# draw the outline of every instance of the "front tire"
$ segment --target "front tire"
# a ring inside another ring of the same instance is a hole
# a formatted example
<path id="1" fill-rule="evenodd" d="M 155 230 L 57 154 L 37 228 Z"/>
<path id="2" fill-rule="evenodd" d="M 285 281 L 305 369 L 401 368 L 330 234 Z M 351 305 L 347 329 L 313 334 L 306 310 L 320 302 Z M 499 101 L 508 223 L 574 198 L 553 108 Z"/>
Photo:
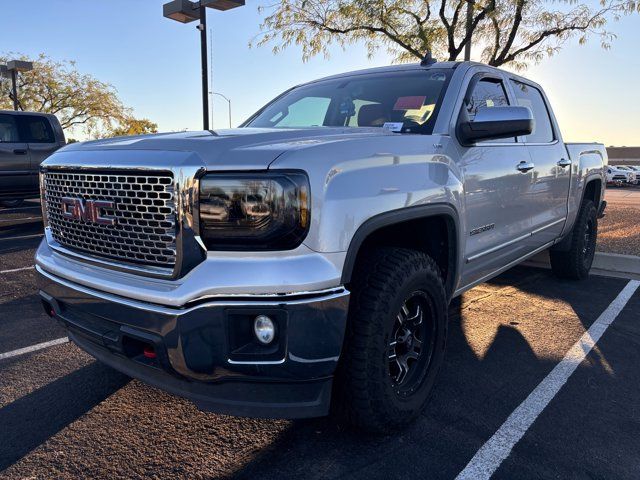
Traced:
<path id="1" fill-rule="evenodd" d="M 597 217 L 597 211 L 594 203 L 590 200 L 585 200 L 582 204 L 571 235 L 570 247 L 568 251 L 550 251 L 550 261 L 553 273 L 560 278 L 577 280 L 581 280 L 587 278 L 592 265 L 595 254 L 596 247 L 598 226 Z"/>
<path id="2" fill-rule="evenodd" d="M 413 250 L 394 248 L 380 248 L 364 253 L 357 265 L 352 284 L 352 293 L 344 352 L 336 377 L 334 405 L 352 426 L 376 433 L 389 433 L 405 426 L 419 415 L 427 403 L 444 356 L 447 330 L 447 300 L 442 278 L 436 264 L 429 256 Z"/>

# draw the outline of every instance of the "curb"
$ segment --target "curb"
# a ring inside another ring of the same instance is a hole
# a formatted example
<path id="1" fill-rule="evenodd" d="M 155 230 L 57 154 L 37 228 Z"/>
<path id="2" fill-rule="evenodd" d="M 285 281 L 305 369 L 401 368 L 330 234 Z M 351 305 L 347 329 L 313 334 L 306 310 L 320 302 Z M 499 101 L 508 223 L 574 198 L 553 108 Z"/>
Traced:
<path id="1" fill-rule="evenodd" d="M 596 252 L 593 264 L 592 269 L 600 272 L 617 274 L 640 275 L 640 256 L 626 255 L 600 252 Z M 540 268 L 550 268 L 548 251 L 544 251 L 525 262 L 523 262 L 527 265 Z"/>

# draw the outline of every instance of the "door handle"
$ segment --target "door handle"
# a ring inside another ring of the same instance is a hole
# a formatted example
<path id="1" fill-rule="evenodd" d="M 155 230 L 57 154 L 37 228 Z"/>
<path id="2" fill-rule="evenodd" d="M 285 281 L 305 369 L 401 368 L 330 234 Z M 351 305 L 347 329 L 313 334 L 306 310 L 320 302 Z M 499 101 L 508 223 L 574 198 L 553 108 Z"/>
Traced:
<path id="1" fill-rule="evenodd" d="M 14 154 L 19 155 L 25 155 L 27 154 L 27 150 L 25 149 L 14 149 L 13 152 Z"/>
<path id="2" fill-rule="evenodd" d="M 572 164 L 571 160 L 564 158 L 563 158 L 557 162 L 557 165 L 561 167 L 566 167 L 571 165 Z"/>
<path id="3" fill-rule="evenodd" d="M 525 173 L 533 169 L 536 166 L 531 162 L 521 161 L 516 167 L 520 172 Z"/>

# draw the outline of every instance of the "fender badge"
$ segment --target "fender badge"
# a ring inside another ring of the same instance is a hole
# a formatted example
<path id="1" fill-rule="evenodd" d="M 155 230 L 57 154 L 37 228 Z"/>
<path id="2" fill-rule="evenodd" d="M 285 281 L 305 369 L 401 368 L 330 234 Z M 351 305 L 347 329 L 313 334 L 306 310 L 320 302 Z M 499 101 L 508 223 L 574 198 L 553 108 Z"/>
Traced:
<path id="1" fill-rule="evenodd" d="M 490 230 L 494 229 L 495 225 L 494 223 L 486 225 L 470 230 L 470 236 L 476 235 Z"/>

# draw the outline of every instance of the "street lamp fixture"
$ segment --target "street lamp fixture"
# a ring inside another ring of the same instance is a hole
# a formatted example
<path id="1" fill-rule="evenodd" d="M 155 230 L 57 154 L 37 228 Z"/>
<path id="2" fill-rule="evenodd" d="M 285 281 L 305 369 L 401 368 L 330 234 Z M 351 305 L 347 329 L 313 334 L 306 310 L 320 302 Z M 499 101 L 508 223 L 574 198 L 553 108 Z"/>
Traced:
<path id="1" fill-rule="evenodd" d="M 9 71 L 24 72 L 33 70 L 33 63 L 28 61 L 16 60 L 12 60 L 7 63 L 7 67 Z"/>
<path id="2" fill-rule="evenodd" d="M 245 5 L 245 0 L 201 0 L 201 3 L 206 7 L 208 7 L 223 11 L 243 6 Z"/>
<path id="3" fill-rule="evenodd" d="M 201 20 L 197 27 L 200 31 L 201 47 L 202 100 L 203 106 L 203 130 L 209 130 L 208 73 L 207 59 L 206 8 L 212 8 L 223 11 L 246 5 L 244 0 L 202 0 L 195 2 L 188 0 L 174 0 L 163 5 L 163 16 L 181 23 L 189 23 L 196 20 Z"/>
<path id="4" fill-rule="evenodd" d="M 216 95 L 221 97 L 228 102 L 228 114 L 229 128 L 232 128 L 231 106 L 231 99 L 221 93 L 217 92 L 208 92 L 212 95 Z"/>
<path id="5" fill-rule="evenodd" d="M 189 0 L 175 0 L 163 5 L 163 16 L 181 23 L 188 23 L 200 19 L 200 12 L 198 4 Z"/>
<path id="6" fill-rule="evenodd" d="M 19 107 L 17 81 L 17 76 L 19 72 L 25 72 L 33 70 L 33 63 L 28 61 L 18 60 L 11 60 L 5 65 L 0 65 L 0 77 L 10 77 L 12 82 L 12 93 L 14 108 L 17 111 Z"/>

